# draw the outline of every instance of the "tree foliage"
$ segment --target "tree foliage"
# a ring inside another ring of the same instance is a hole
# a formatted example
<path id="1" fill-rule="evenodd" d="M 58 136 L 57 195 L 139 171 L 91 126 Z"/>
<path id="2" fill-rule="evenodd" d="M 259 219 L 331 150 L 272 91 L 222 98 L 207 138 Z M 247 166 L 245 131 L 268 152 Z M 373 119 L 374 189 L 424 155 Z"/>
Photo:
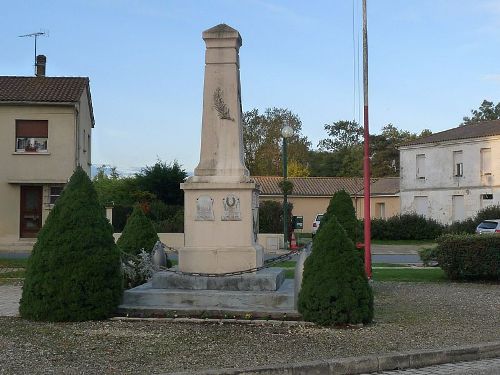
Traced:
<path id="1" fill-rule="evenodd" d="M 243 135 L 245 159 L 245 163 L 251 175 L 282 175 L 282 139 L 281 130 L 287 123 L 294 131 L 294 135 L 287 140 L 288 149 L 287 151 L 289 159 L 299 162 L 306 161 L 310 145 L 307 137 L 301 135 L 302 123 L 298 116 L 287 109 L 277 108 L 267 108 L 263 114 L 259 114 L 258 110 L 254 109 L 243 114 Z"/>
<path id="2" fill-rule="evenodd" d="M 309 167 L 313 176 L 328 176 L 361 177 L 363 173 L 363 159 L 364 155 L 363 142 L 363 128 L 354 121 L 338 121 L 324 126 L 329 136 L 318 143 L 319 151 L 312 151 L 309 156 Z M 429 129 L 424 130 L 419 134 L 397 129 L 393 124 L 386 124 L 379 135 L 370 135 L 371 177 L 399 176 L 399 154 L 398 145 L 402 143 L 432 134 Z"/>
<path id="3" fill-rule="evenodd" d="M 187 173 L 186 172 L 177 161 L 169 164 L 160 160 L 159 160 L 152 166 L 147 166 L 139 173 L 135 176 L 138 189 L 142 191 L 146 191 L 153 194 L 158 199 L 168 205 L 178 205 L 183 206 L 184 203 L 183 192 L 180 188 L 180 183 L 184 182 L 187 177 Z"/>
<path id="4" fill-rule="evenodd" d="M 137 185 L 134 177 L 124 177 L 120 176 L 115 167 L 103 165 L 97 169 L 97 173 L 93 180 L 93 184 L 97 192 L 98 198 L 101 205 L 133 205 L 136 201 Z"/>
<path id="5" fill-rule="evenodd" d="M 484 99 L 479 108 L 476 111 L 475 109 L 471 110 L 471 117 L 467 116 L 463 117 L 463 121 L 462 125 L 468 125 L 484 121 L 492 120 L 496 120 L 500 119 L 500 102 L 495 105 L 493 102 Z"/>
<path id="6" fill-rule="evenodd" d="M 313 251 L 304 264 L 304 272 L 302 286 L 298 299 L 298 309 L 305 320 L 314 322 L 321 325 L 334 325 L 368 323 L 373 320 L 373 295 L 364 272 L 362 260 L 357 254 L 354 244 L 348 237 L 345 231 L 335 217 L 331 216 L 326 222 L 322 222 L 321 227 L 313 241 Z"/>
<path id="7" fill-rule="evenodd" d="M 121 299 L 122 286 L 120 264 L 120 254 L 114 242 L 112 229 L 97 198 L 97 194 L 89 178 L 82 168 L 78 167 L 53 208 L 39 234 L 28 263 L 20 306 L 21 316 L 28 319 L 52 321 L 81 321 L 107 318 L 113 313 Z"/>
<path id="8" fill-rule="evenodd" d="M 151 222 L 146 216 L 140 207 L 141 206 L 136 205 L 125 226 L 120 237 L 117 241 L 117 244 L 120 249 L 125 252 L 134 255 L 138 255 L 142 249 L 150 253 L 155 243 L 160 240 Z"/>
<path id="9" fill-rule="evenodd" d="M 289 177 L 307 177 L 310 175 L 310 171 L 308 166 L 302 163 L 295 160 L 291 160 L 288 162 L 287 169 L 287 173 Z"/>

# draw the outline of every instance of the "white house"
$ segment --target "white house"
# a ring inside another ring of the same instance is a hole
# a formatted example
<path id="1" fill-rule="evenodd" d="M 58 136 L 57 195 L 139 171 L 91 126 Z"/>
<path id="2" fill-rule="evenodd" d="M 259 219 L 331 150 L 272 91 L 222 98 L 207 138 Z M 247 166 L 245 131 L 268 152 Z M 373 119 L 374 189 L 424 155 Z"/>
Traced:
<path id="1" fill-rule="evenodd" d="M 462 126 L 444 131 L 400 145 L 400 158 L 401 172 L 400 191 L 401 213 L 414 212 L 437 220 L 442 223 L 448 224 L 454 221 L 461 221 L 474 215 L 481 209 L 489 205 L 500 205 L 500 120 L 480 122 L 476 124 Z"/>

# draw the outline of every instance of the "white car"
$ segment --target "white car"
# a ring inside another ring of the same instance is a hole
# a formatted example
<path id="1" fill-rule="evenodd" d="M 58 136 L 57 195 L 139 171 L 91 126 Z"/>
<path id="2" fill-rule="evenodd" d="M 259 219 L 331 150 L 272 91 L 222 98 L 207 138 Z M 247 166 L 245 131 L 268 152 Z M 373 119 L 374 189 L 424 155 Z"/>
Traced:
<path id="1" fill-rule="evenodd" d="M 490 220 L 485 220 L 483 221 L 477 226 L 476 231 L 477 234 L 490 233 L 500 233 L 500 219 L 492 219 Z"/>
<path id="2" fill-rule="evenodd" d="M 313 238 L 316 233 L 324 214 L 317 214 L 317 215 L 314 221 L 313 220 L 312 229 L 312 233 L 311 231 Z"/>

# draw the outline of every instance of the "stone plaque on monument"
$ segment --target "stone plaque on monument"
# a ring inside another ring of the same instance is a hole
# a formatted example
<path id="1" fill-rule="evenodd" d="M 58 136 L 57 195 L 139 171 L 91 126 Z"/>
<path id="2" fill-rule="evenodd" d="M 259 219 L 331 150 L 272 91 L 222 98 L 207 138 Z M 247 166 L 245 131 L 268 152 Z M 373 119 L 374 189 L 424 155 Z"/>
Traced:
<path id="1" fill-rule="evenodd" d="M 238 197 L 233 194 L 228 194 L 223 200 L 224 211 L 221 220 L 224 221 L 241 221 L 240 201 Z"/>
<path id="2" fill-rule="evenodd" d="M 198 197 L 196 201 L 196 216 L 195 220 L 200 221 L 211 221 L 215 220 L 213 209 L 213 199 L 209 196 L 201 195 L 203 196 Z"/>

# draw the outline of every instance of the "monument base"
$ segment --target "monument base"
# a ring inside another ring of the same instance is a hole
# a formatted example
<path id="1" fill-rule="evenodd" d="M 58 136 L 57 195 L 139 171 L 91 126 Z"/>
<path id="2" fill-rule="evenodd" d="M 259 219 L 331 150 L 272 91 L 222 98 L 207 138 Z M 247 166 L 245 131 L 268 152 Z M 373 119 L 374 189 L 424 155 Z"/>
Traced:
<path id="1" fill-rule="evenodd" d="M 263 247 L 257 244 L 253 246 L 229 247 L 220 248 L 212 247 L 184 247 L 179 253 L 179 268 L 184 272 L 221 273 L 247 270 L 263 264 L 264 252 Z"/>
<path id="2" fill-rule="evenodd" d="M 295 285 L 293 280 L 284 280 L 284 270 L 277 268 L 260 270 L 256 273 L 222 277 L 207 277 L 193 276 L 164 272 L 155 273 L 152 281 L 124 292 L 123 303 L 119 307 L 120 312 L 129 316 L 208 316 L 215 317 L 234 316 L 243 317 L 249 314 L 253 317 L 296 318 L 300 316 L 295 308 Z"/>

